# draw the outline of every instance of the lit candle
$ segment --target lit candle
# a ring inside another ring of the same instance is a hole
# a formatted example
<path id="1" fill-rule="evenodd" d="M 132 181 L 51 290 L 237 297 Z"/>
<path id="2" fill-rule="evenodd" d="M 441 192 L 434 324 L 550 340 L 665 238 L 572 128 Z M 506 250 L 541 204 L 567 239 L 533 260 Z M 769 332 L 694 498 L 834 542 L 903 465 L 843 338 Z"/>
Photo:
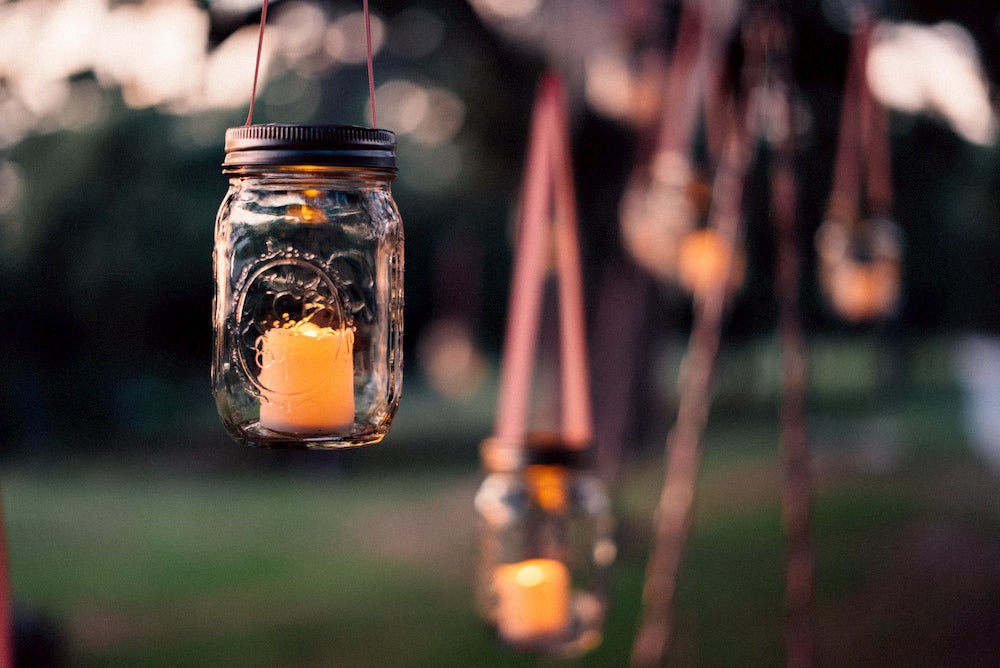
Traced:
<path id="1" fill-rule="evenodd" d="M 298 434 L 333 432 L 353 423 L 355 411 L 353 373 L 353 329 L 322 327 L 308 320 L 286 326 L 270 328 L 260 339 L 260 382 L 263 388 L 260 407 L 260 425 L 274 431 Z"/>
<path id="2" fill-rule="evenodd" d="M 735 289 L 742 283 L 745 265 L 741 252 L 734 253 L 729 243 L 715 229 L 701 229 L 689 233 L 683 240 L 679 249 L 678 266 L 678 277 L 683 287 L 693 294 L 703 294 L 724 281 L 728 281 L 729 287 Z"/>
<path id="3" fill-rule="evenodd" d="M 879 261 L 872 263 L 843 263 L 831 272 L 828 279 L 831 300 L 838 313 L 849 321 L 858 322 L 873 319 L 890 314 L 895 307 L 899 296 L 899 280 L 898 265 L 888 261 Z"/>
<path id="4" fill-rule="evenodd" d="M 511 642 L 523 642 L 558 634 L 567 628 L 569 620 L 570 579 L 567 567 L 558 560 L 536 558 L 516 563 L 499 565 L 494 574 L 494 586 L 497 599 L 497 627 L 502 637 Z"/>

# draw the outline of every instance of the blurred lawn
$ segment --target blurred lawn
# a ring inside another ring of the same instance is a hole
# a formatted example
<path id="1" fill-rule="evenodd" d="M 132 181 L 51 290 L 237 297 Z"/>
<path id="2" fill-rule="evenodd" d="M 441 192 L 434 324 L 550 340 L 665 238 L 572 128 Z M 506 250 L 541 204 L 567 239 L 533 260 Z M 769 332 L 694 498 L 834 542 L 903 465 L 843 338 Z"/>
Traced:
<path id="1" fill-rule="evenodd" d="M 255 453 L 251 465 L 189 473 L 132 458 L 120 464 L 8 465 L 2 480 L 15 600 L 22 617 L 42 613 L 61 634 L 70 666 L 513 666 L 538 664 L 496 646 L 473 614 L 471 586 L 476 555 L 471 499 L 479 480 L 474 447 L 490 427 L 481 406 L 452 407 L 458 427 L 436 441 L 429 416 L 441 415 L 442 401 L 408 387 L 398 426 L 373 458 L 358 452 L 319 469 L 304 464 L 327 456 L 316 452 L 285 459 L 275 453 Z M 855 374 L 872 379 L 880 357 L 877 348 L 829 342 L 814 354 L 814 396 L 811 413 L 816 464 L 815 540 L 821 665 L 996 665 L 1000 658 L 1000 508 L 994 476 L 964 444 L 958 392 L 942 342 L 923 343 L 911 358 L 907 384 L 897 391 L 852 380 Z M 679 588 L 677 634 L 671 666 L 773 666 L 782 664 L 783 555 L 773 383 L 750 390 L 733 378 L 761 376 L 766 350 L 728 358 L 707 442 L 696 521 Z M 660 485 L 660 452 L 649 451 L 629 459 L 614 490 L 621 543 L 606 641 L 579 666 L 626 666 L 638 612 L 651 513 Z M 439 443 L 448 454 L 465 442 L 466 454 L 411 466 Z"/>

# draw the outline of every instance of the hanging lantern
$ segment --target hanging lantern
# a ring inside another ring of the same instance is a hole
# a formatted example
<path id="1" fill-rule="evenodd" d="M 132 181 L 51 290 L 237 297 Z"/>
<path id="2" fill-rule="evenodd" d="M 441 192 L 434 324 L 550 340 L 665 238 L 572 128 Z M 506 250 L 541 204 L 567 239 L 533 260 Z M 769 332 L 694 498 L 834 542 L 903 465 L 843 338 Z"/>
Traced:
<path id="1" fill-rule="evenodd" d="M 608 571 L 616 555 L 610 504 L 602 482 L 587 469 L 585 450 L 569 447 L 556 435 L 533 434 L 522 444 L 513 444 L 494 437 L 483 442 L 481 455 L 488 474 L 476 494 L 475 505 L 481 534 L 477 597 L 481 614 L 504 643 L 517 650 L 564 657 L 582 654 L 600 644 L 607 605 L 606 590 Z"/>
<path id="2" fill-rule="evenodd" d="M 633 175 L 622 197 L 619 213 L 623 246 L 638 265 L 658 280 L 668 282 L 676 277 L 679 250 L 684 237 L 697 226 L 701 212 L 700 201 L 703 190 L 699 181 L 693 178 L 690 162 L 680 153 L 666 152 L 659 155 L 649 171 L 639 170 Z"/>
<path id="3" fill-rule="evenodd" d="M 540 81 L 533 115 L 514 268 L 494 434 L 480 445 L 486 476 L 474 499 L 481 535 L 477 596 L 480 612 L 504 643 L 517 650 L 560 656 L 579 655 L 600 643 L 606 608 L 605 577 L 615 555 L 609 500 L 602 484 L 586 465 L 593 432 L 586 348 L 582 284 L 570 154 L 565 90 L 559 77 L 551 73 Z M 561 430 L 558 435 L 532 434 L 528 429 L 534 359 L 550 250 L 559 296 Z"/>
<path id="4" fill-rule="evenodd" d="M 719 57 L 725 37 L 730 31 L 735 13 L 710 11 L 706 3 L 682 2 L 677 35 L 663 90 L 661 117 L 649 161 L 633 173 L 620 201 L 619 214 L 623 246 L 639 266 L 659 281 L 669 283 L 684 279 L 681 274 L 685 241 L 704 223 L 712 196 L 711 189 L 698 174 L 692 163 L 693 148 L 700 116 L 706 115 L 706 133 L 711 154 L 714 143 L 713 115 L 720 104 L 716 91 L 706 84 L 719 66 Z"/>
<path id="5" fill-rule="evenodd" d="M 221 419 L 234 438 L 249 445 L 273 448 L 336 448 L 376 443 L 386 435 L 399 403 L 402 375 L 403 228 L 389 187 L 396 174 L 395 135 L 387 130 L 342 126 L 267 125 L 235 127 L 226 132 L 226 156 L 222 171 L 231 181 L 216 221 L 214 260 L 215 274 L 213 388 Z"/>
<path id="6" fill-rule="evenodd" d="M 860 12 L 852 35 L 846 77 L 833 187 L 827 209 L 827 218 L 817 231 L 815 242 L 819 260 L 819 282 L 832 308 L 842 318 L 852 323 L 869 322 L 891 317 L 897 313 L 901 292 L 901 262 L 903 251 L 903 233 L 888 217 L 892 209 L 891 148 L 885 110 L 876 103 L 868 87 L 865 72 L 874 20 L 864 12 Z"/>
<path id="7" fill-rule="evenodd" d="M 824 222 L 817 231 L 816 246 L 820 261 L 820 280 L 822 288 L 832 308 L 844 319 L 853 323 L 868 322 L 889 317 L 897 311 L 901 292 L 900 259 L 902 255 L 902 234 L 897 225 L 886 218 L 868 219 L 851 225 L 839 219 L 833 218 Z"/>

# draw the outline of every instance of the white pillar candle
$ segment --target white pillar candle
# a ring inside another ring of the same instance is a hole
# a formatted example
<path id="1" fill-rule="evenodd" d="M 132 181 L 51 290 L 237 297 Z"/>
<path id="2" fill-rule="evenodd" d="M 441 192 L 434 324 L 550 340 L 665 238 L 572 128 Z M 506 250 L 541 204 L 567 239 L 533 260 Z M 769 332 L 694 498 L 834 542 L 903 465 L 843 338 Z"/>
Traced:
<path id="1" fill-rule="evenodd" d="M 526 642 L 559 634 L 567 629 L 569 622 L 570 577 L 567 567 L 558 560 L 537 558 L 498 566 L 494 574 L 494 586 L 497 599 L 496 625 L 501 636 L 511 642 Z"/>
<path id="2" fill-rule="evenodd" d="M 307 320 L 287 326 L 271 328 L 263 334 L 260 345 L 260 382 L 263 387 L 260 406 L 260 426 L 279 432 L 295 434 L 321 434 L 334 432 L 353 423 L 355 414 L 353 359 L 353 329 L 322 327 Z"/>

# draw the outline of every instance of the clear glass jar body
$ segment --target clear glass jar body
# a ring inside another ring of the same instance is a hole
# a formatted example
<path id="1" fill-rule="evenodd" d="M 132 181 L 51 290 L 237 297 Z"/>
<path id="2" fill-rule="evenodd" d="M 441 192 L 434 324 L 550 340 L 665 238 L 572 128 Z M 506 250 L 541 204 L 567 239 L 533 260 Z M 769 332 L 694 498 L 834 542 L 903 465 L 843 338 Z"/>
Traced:
<path id="1" fill-rule="evenodd" d="M 227 169 L 231 183 L 217 215 L 214 256 L 215 275 L 213 389 L 221 420 L 235 439 L 250 445 L 274 448 L 339 448 L 377 443 L 385 436 L 398 406 L 402 382 L 403 226 L 389 187 L 395 171 L 355 167 L 274 165 L 263 167 Z"/>
<path id="2" fill-rule="evenodd" d="M 613 518 L 604 484 L 579 464 L 547 457 L 543 463 L 527 463 L 512 470 L 491 472 L 483 481 L 474 499 L 480 534 L 480 559 L 477 576 L 477 605 L 481 615 L 495 630 L 499 639 L 516 650 L 562 657 L 577 656 L 600 644 L 607 605 L 607 575 L 616 555 Z"/>

